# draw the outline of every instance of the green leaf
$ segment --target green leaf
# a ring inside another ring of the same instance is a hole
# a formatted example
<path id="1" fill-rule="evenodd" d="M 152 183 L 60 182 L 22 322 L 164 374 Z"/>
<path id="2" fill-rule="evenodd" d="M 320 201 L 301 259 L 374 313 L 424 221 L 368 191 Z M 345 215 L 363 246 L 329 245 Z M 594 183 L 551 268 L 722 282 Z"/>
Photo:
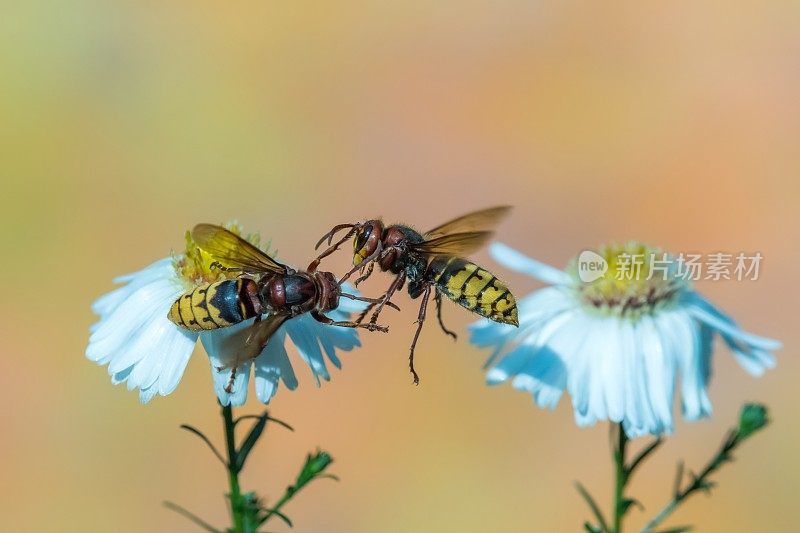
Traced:
<path id="1" fill-rule="evenodd" d="M 269 417 L 266 412 L 258 418 L 257 421 L 253 426 L 244 441 L 236 456 L 236 467 L 238 471 L 241 471 L 249 454 L 263 432 Z"/>
<path id="2" fill-rule="evenodd" d="M 181 506 L 169 501 L 164 501 L 163 505 L 167 508 L 183 516 L 202 529 L 211 533 L 222 533 L 222 531 L 215 528 L 200 518 Z"/>
<path id="3" fill-rule="evenodd" d="M 693 526 L 680 526 L 682 527 L 671 528 L 673 529 L 662 530 L 656 533 L 684 533 L 689 532 L 693 530 Z"/>
<path id="4" fill-rule="evenodd" d="M 286 523 L 289 528 L 293 527 L 293 524 L 291 520 L 284 514 L 276 509 L 265 509 L 268 515 L 274 515 L 278 517 Z"/>
<path id="5" fill-rule="evenodd" d="M 638 500 L 631 498 L 623 498 L 620 503 L 621 510 L 623 514 L 627 512 L 631 506 L 635 506 L 634 505 L 643 511 L 644 507 Z"/>
<path id="6" fill-rule="evenodd" d="M 654 440 L 647 446 L 639 452 L 639 453 L 627 467 L 626 465 L 626 475 L 630 476 L 641 463 L 653 452 L 663 443 L 663 438 L 659 437 Z"/>
<path id="7" fill-rule="evenodd" d="M 600 528 L 588 522 L 584 522 L 584 529 L 589 533 L 602 533 L 602 532 Z"/>
<path id="8" fill-rule="evenodd" d="M 761 404 L 752 404 L 748 403 L 743 406 L 741 410 L 737 434 L 738 439 L 742 440 L 747 438 L 759 431 L 768 425 L 770 421 L 767 407 Z"/>
<path id="9" fill-rule="evenodd" d="M 180 428 L 190 432 L 199 437 L 211 450 L 217 458 L 221 461 L 223 465 L 228 466 L 227 462 L 216 448 L 211 442 L 209 438 L 198 429 L 190 425 L 186 424 L 181 424 Z"/>
<path id="10" fill-rule="evenodd" d="M 267 412 L 265 412 L 264 415 L 244 415 L 237 418 L 234 422 L 234 426 L 241 422 L 245 420 L 252 419 L 259 419 L 263 416 L 267 416 L 268 420 L 276 423 L 291 431 L 295 431 L 293 427 L 287 423 L 279 419 L 269 416 Z"/>
<path id="11" fill-rule="evenodd" d="M 600 533 L 609 531 L 607 523 L 599 507 L 590 494 L 580 482 L 577 481 L 574 483 L 576 488 L 589 506 L 600 525 Z"/>

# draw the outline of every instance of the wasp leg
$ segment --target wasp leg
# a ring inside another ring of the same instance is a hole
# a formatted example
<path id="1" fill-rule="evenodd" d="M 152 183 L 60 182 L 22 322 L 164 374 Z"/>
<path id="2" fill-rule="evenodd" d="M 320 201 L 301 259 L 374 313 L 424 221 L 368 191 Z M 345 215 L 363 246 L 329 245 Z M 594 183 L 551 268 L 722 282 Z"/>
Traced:
<path id="1" fill-rule="evenodd" d="M 319 240 L 315 247 L 316 250 L 327 238 L 328 243 L 330 246 L 324 251 L 311 263 L 307 269 L 308 272 L 314 272 L 319 265 L 322 259 L 332 254 L 361 227 L 360 224 L 341 224 L 336 226 Z M 334 244 L 331 245 L 333 237 L 337 232 L 346 228 L 350 228 L 340 240 Z"/>
<path id="2" fill-rule="evenodd" d="M 365 303 L 371 304 L 368 309 L 381 302 L 383 300 L 380 298 L 373 298 L 358 296 L 347 293 L 341 292 L 338 296 L 345 298 L 357 301 L 367 302 Z M 392 302 L 386 302 L 387 306 L 400 312 L 400 307 Z"/>
<path id="3" fill-rule="evenodd" d="M 223 265 L 218 261 L 214 261 L 209 265 L 211 270 L 217 269 L 223 272 L 230 272 L 241 273 L 247 275 L 258 275 L 262 273 L 260 271 L 245 268 L 237 267 L 227 267 Z M 295 271 L 292 269 L 287 267 L 287 274 L 293 274 Z"/>
<path id="4" fill-rule="evenodd" d="M 216 269 L 220 270 L 224 272 L 240 272 L 244 273 L 245 269 L 241 268 L 227 267 L 223 266 L 219 261 L 215 261 L 210 264 L 210 269 L 212 270 Z"/>
<path id="5" fill-rule="evenodd" d="M 379 241 L 373 253 L 368 256 L 361 261 L 358 265 L 356 265 L 342 277 L 339 281 L 341 284 L 345 281 L 354 273 L 360 269 L 363 270 L 365 266 L 369 265 L 371 268 L 373 263 L 377 260 L 382 257 L 385 252 L 382 243 Z"/>
<path id="6" fill-rule="evenodd" d="M 360 323 L 364 320 L 367 315 L 377 304 L 378 303 L 370 303 L 362 312 L 357 318 L 355 321 L 356 323 Z"/>
<path id="7" fill-rule="evenodd" d="M 363 328 L 369 331 L 379 331 L 384 333 L 388 332 L 388 327 L 372 323 L 366 324 L 350 321 L 335 321 L 316 310 L 311 312 L 313 318 L 319 322 L 328 325 L 352 328 Z"/>
<path id="8" fill-rule="evenodd" d="M 238 354 L 231 366 L 231 374 L 228 383 L 224 389 L 228 394 L 232 393 L 238 367 L 241 363 Z M 253 336 L 256 331 L 255 327 L 262 319 L 262 315 L 257 315 L 244 342 L 245 346 L 252 344 L 254 338 Z M 228 367 L 227 365 L 222 367 L 216 367 L 220 372 Z"/>
<path id="9" fill-rule="evenodd" d="M 442 297 L 440 292 L 436 291 L 434 299 L 437 307 L 437 318 L 440 326 L 444 333 L 451 337 L 455 340 L 457 340 L 457 334 L 447 328 L 444 324 L 442 318 Z"/>
<path id="10" fill-rule="evenodd" d="M 426 316 L 427 306 L 431 290 L 431 285 L 427 284 L 422 295 L 422 300 L 417 321 L 417 328 L 410 348 L 409 359 L 409 369 L 413 376 L 413 381 L 416 386 L 419 382 L 419 377 L 414 367 L 414 358 L 415 348 L 423 326 Z"/>
<path id="11" fill-rule="evenodd" d="M 231 374 L 228 382 L 224 389 L 226 393 L 231 394 L 233 391 L 233 386 L 235 382 L 236 374 L 237 370 L 237 366 L 234 366 L 231 370 Z"/>
<path id="12" fill-rule="evenodd" d="M 362 282 L 366 280 L 370 277 L 373 272 L 375 262 L 371 261 L 368 266 L 366 272 L 354 281 L 354 286 L 357 287 Z"/>
<path id="13" fill-rule="evenodd" d="M 405 271 L 401 271 L 396 277 L 378 304 L 370 319 L 370 323 L 376 323 L 379 315 L 383 308 L 390 300 L 394 293 L 403 285 L 406 276 Z"/>

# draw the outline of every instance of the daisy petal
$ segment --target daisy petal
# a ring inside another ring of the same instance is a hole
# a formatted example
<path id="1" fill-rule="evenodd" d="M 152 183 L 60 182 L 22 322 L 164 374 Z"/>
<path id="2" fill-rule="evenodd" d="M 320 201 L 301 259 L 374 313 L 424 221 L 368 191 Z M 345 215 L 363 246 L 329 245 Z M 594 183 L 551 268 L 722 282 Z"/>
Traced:
<path id="1" fill-rule="evenodd" d="M 565 285 L 569 284 L 571 280 L 569 275 L 563 271 L 539 262 L 528 257 L 508 246 L 500 243 L 493 243 L 489 248 L 490 253 L 497 262 L 508 268 L 528 275 L 551 285 Z"/>

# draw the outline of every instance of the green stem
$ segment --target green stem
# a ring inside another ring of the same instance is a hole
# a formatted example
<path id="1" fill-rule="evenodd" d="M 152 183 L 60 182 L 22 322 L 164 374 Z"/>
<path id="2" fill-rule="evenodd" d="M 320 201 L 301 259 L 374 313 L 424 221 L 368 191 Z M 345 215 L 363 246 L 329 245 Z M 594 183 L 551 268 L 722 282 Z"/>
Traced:
<path id="1" fill-rule="evenodd" d="M 613 446 L 616 478 L 614 497 L 614 517 L 612 533 L 622 533 L 623 530 L 622 525 L 624 515 L 627 508 L 624 492 L 628 477 L 628 473 L 626 465 L 626 449 L 628 440 L 624 430 L 620 423 L 612 424 L 611 438 L 614 439 L 616 429 L 616 444 Z"/>
<path id="2" fill-rule="evenodd" d="M 650 533 L 660 524 L 692 494 L 698 491 L 711 489 L 713 485 L 708 478 L 723 464 L 731 460 L 731 453 L 739 443 L 740 439 L 735 431 L 730 431 L 719 450 L 699 474 L 692 476 L 692 482 L 686 487 L 682 489 L 680 487 L 683 476 L 683 470 L 682 465 L 679 467 L 675 493 L 672 499 L 663 507 L 659 513 L 644 526 L 640 533 Z"/>
<path id="3" fill-rule="evenodd" d="M 222 415 L 224 420 L 226 443 L 228 459 L 226 466 L 228 471 L 230 491 L 229 495 L 231 507 L 231 512 L 233 520 L 233 526 L 232 533 L 244 533 L 244 522 L 245 522 L 242 497 L 238 478 L 239 472 L 237 465 L 237 451 L 235 441 L 234 428 L 235 426 L 231 406 L 227 405 L 222 407 Z"/>

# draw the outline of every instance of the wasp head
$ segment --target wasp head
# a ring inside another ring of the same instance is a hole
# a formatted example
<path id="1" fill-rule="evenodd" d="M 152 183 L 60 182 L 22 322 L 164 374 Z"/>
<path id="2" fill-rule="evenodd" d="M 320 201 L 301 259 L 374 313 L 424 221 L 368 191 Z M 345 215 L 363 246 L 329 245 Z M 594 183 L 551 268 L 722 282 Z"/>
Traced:
<path id="1" fill-rule="evenodd" d="M 383 229 L 383 223 L 379 220 L 369 220 L 360 226 L 356 233 L 354 240 L 354 253 L 353 264 L 357 266 L 363 262 L 368 257 L 374 253 L 378 246 L 381 240 Z"/>

